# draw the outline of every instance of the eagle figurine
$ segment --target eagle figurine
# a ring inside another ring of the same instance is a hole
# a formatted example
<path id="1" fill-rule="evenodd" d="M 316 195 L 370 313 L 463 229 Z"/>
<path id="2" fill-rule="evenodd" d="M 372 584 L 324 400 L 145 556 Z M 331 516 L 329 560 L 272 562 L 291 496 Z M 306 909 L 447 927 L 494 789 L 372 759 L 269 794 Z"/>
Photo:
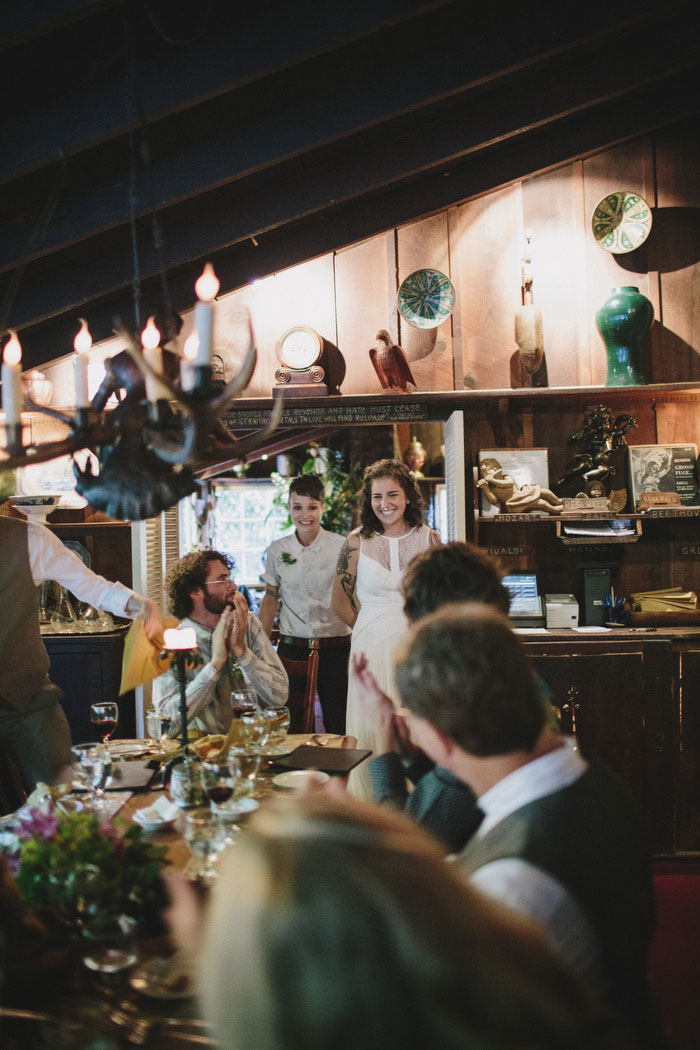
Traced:
<path id="1" fill-rule="evenodd" d="M 386 330 L 381 330 L 377 333 L 375 345 L 369 350 L 370 359 L 381 383 L 382 389 L 398 393 L 409 393 L 409 384 L 415 389 L 417 385 L 406 356 L 401 347 L 393 343 L 390 333 Z"/>

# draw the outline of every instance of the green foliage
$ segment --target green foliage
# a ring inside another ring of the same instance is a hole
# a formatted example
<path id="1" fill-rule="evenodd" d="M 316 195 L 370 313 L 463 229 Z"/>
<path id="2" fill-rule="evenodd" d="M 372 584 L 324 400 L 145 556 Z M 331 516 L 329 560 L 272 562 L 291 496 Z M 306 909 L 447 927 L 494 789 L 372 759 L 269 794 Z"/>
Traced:
<path id="1" fill-rule="evenodd" d="M 115 914 L 128 914 L 141 921 L 157 914 L 165 904 L 166 898 L 161 876 L 167 850 L 145 840 L 139 827 L 132 825 L 123 833 L 117 825 L 108 820 L 100 822 L 90 813 L 31 810 L 17 833 L 18 849 L 14 859 L 15 879 L 24 903 L 32 911 L 57 910 L 66 914 L 89 898 L 96 908 Z M 89 885 L 83 876 L 90 874 Z"/>
<path id="2" fill-rule="evenodd" d="M 360 467 L 356 465 L 346 472 L 342 467 L 342 453 L 313 443 L 306 448 L 307 458 L 301 468 L 301 474 L 306 475 L 314 474 L 320 477 L 324 487 L 326 510 L 321 521 L 321 526 L 329 531 L 344 535 L 350 532 L 353 526 L 353 508 L 358 494 L 362 487 L 363 473 Z M 274 505 L 286 508 L 289 497 L 289 487 L 292 480 L 274 472 L 271 476 L 278 490 L 273 500 Z M 293 526 L 289 514 L 285 521 L 280 522 L 280 532 L 285 531 Z"/>

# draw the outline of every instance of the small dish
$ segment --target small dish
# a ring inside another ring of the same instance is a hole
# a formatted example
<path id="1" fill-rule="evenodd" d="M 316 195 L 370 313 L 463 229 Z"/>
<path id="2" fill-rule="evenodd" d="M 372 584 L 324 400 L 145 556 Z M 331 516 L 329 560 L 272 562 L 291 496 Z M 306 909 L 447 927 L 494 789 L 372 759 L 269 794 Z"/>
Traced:
<path id="1" fill-rule="evenodd" d="M 649 205 L 639 194 L 620 190 L 609 194 L 600 200 L 594 210 L 591 222 L 593 234 L 598 244 L 606 250 L 614 254 L 623 254 L 633 251 L 647 239 L 651 230 L 652 222 L 652 211 Z"/>
<path id="2" fill-rule="evenodd" d="M 449 278 L 441 272 L 433 269 L 421 269 L 410 274 L 402 283 L 397 294 L 397 308 L 402 318 L 414 327 L 421 329 L 431 329 L 440 325 L 451 316 L 455 303 L 455 289 Z"/>
<path id="3" fill-rule="evenodd" d="M 273 783 L 278 787 L 286 789 L 296 790 L 309 783 L 322 784 L 329 780 L 329 774 L 318 770 L 301 769 L 286 772 L 276 775 L 273 779 Z"/>
<path id="4" fill-rule="evenodd" d="M 154 804 L 146 808 L 136 810 L 133 814 L 133 820 L 147 831 L 157 831 L 170 826 L 180 813 L 179 808 L 165 796 L 161 795 Z"/>
<path id="5" fill-rule="evenodd" d="M 230 815 L 232 819 L 241 820 L 249 815 L 259 808 L 260 802 L 253 798 L 242 798 L 237 800 L 231 799 L 223 803 L 214 803 L 211 807 L 213 812 Z"/>
<path id="6" fill-rule="evenodd" d="M 194 977 L 189 967 L 179 955 L 152 958 L 137 968 L 131 975 L 129 982 L 133 989 L 149 997 L 170 1000 L 188 998 L 194 994 Z"/>

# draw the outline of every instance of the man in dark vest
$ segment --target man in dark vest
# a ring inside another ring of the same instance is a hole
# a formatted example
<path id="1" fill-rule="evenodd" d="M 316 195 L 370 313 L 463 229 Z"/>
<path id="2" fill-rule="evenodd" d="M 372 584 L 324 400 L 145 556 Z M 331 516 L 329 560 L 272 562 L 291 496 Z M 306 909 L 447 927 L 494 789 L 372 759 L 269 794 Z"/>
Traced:
<path id="1" fill-rule="evenodd" d="M 163 629 L 157 604 L 117 582 L 111 582 L 94 573 L 44 525 L 0 515 L 0 600 L 3 604 L 0 619 L 0 741 L 16 760 L 25 790 L 30 792 L 38 781 L 57 783 L 70 776 L 70 730 L 60 702 L 63 693 L 49 678 L 49 659 L 40 635 L 38 585 L 45 580 L 56 580 L 82 601 L 120 616 L 144 619 L 148 638 Z"/>
<path id="2" fill-rule="evenodd" d="M 525 652 L 503 615 L 483 604 L 449 605 L 417 622 L 396 657 L 396 682 L 414 740 L 435 761 L 473 788 L 484 816 L 478 831 L 454 859 L 473 886 L 539 922 L 552 946 L 570 967 L 601 992 L 634 1031 L 636 1046 L 663 1046 L 647 984 L 647 956 L 654 923 L 653 889 L 643 823 L 624 787 L 606 770 L 583 759 L 573 739 L 562 737 L 551 724 Z"/>

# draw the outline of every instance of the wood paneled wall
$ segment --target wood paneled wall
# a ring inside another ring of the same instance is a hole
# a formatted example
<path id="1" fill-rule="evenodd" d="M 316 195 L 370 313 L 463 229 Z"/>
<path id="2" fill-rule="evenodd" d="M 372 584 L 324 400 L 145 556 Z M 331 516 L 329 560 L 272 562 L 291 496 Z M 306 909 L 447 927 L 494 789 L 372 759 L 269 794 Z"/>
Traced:
<path id="1" fill-rule="evenodd" d="M 542 313 L 549 387 L 604 385 L 606 370 L 604 347 L 595 326 L 595 313 L 615 286 L 635 285 L 652 301 L 655 311 L 648 380 L 655 382 L 700 380 L 700 122 L 696 118 L 536 176 L 285 271 L 225 295 L 217 301 L 214 345 L 232 375 L 245 351 L 247 309 L 252 314 L 259 354 L 259 362 L 248 392 L 251 397 L 269 396 L 274 380 L 276 339 L 291 324 L 309 324 L 342 353 L 346 371 L 340 390 L 346 394 L 378 393 L 382 389 L 367 354 L 379 328 L 388 328 L 407 353 L 420 390 L 483 389 L 510 387 L 510 359 L 517 348 L 514 339 L 514 312 L 521 300 L 521 266 L 525 228 L 533 231 L 534 300 Z M 645 246 L 628 255 L 614 256 L 597 246 L 589 225 L 596 202 L 608 193 L 621 188 L 637 191 L 654 207 L 654 226 Z M 425 266 L 446 272 L 455 284 L 457 299 L 452 319 L 426 333 L 400 321 L 396 308 L 396 290 L 406 275 Z M 71 377 L 53 376 L 58 395 L 70 387 Z M 191 332 L 193 311 L 186 312 L 180 342 Z"/>

